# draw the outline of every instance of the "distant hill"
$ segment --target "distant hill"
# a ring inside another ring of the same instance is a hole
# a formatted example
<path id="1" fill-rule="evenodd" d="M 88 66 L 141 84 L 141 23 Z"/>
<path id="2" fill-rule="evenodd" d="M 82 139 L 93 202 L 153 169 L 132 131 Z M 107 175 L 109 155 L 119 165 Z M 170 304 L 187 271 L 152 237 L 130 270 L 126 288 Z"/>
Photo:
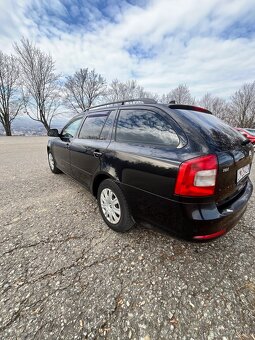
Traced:
<path id="1" fill-rule="evenodd" d="M 21 117 L 17 117 L 13 122 L 12 127 L 15 128 L 26 128 L 30 127 L 31 128 L 36 128 L 37 126 L 39 129 L 42 125 L 42 123 L 35 121 L 30 118 L 26 116 L 19 116 Z M 52 121 L 51 127 L 63 127 L 65 124 L 70 118 L 64 117 L 60 118 L 60 117 Z"/>
<path id="2" fill-rule="evenodd" d="M 27 116 L 18 116 L 20 117 L 16 117 L 12 124 L 12 134 L 15 135 L 46 135 L 46 131 L 42 123 L 33 120 Z M 53 128 L 62 129 L 63 127 L 67 122 L 70 118 L 70 117 L 59 116 L 52 121 L 51 127 Z M 4 135 L 4 130 L 1 124 L 0 126 L 0 135 Z"/>

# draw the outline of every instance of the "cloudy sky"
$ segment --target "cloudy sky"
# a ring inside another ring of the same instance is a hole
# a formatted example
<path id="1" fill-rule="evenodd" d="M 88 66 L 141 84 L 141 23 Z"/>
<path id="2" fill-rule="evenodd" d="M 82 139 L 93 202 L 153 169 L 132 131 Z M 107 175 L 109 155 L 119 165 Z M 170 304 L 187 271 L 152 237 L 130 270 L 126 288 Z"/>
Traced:
<path id="1" fill-rule="evenodd" d="M 188 85 L 195 96 L 199 97 L 207 91 L 225 97 L 229 95 L 244 83 L 255 80 L 255 0 L 106 0 L 0 0 L 0 49 L 8 54 L 13 52 L 12 44 L 23 36 L 30 38 L 43 50 L 51 53 L 56 61 L 57 70 L 66 76 L 81 67 L 94 68 L 109 81 L 115 78 L 123 80 L 136 79 L 149 91 L 165 93 L 181 83 Z"/>

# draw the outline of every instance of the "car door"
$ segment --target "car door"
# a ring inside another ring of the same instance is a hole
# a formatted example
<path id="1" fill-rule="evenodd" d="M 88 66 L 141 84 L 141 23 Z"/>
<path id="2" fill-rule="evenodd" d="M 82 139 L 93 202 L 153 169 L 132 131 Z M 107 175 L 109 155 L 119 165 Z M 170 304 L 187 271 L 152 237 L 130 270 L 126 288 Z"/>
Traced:
<path id="1" fill-rule="evenodd" d="M 83 184 L 88 187 L 89 187 L 96 171 L 100 170 L 100 164 L 103 160 L 105 151 L 110 142 L 110 136 L 115 116 L 115 110 L 111 111 L 107 111 L 90 113 L 86 118 L 82 125 L 78 136 L 74 138 L 70 146 L 71 162 L 72 175 Z"/>
<path id="2" fill-rule="evenodd" d="M 70 144 L 72 140 L 76 134 L 80 125 L 81 121 L 83 117 L 81 116 L 80 116 L 70 122 L 65 126 L 60 134 L 60 137 L 55 139 L 52 148 L 53 154 L 57 165 L 59 169 L 60 169 L 67 174 L 71 175 L 70 157 L 70 153 L 69 148 L 70 148 Z"/>
<path id="3" fill-rule="evenodd" d="M 179 157 L 182 152 L 181 148 L 183 144 L 179 134 L 177 134 L 176 124 L 172 121 L 168 115 L 154 108 L 124 108 L 120 110 L 116 125 L 116 133 L 107 150 L 108 159 L 107 164 L 115 170 L 114 172 L 125 195 L 133 215 L 137 220 L 142 219 L 159 226 L 163 226 L 169 213 L 168 199 L 171 199 L 173 189 L 180 162 Z M 167 199 L 162 201 L 162 197 Z"/>

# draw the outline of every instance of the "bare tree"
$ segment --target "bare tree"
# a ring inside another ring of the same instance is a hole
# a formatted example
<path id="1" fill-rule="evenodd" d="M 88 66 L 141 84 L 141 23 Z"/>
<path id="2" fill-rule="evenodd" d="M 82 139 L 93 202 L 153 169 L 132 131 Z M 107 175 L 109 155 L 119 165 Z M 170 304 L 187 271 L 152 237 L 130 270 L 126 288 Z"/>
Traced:
<path id="1" fill-rule="evenodd" d="M 67 105 L 77 112 L 84 111 L 88 108 L 97 100 L 101 97 L 105 95 L 106 85 L 106 81 L 101 75 L 96 73 L 95 70 L 88 71 L 88 68 L 78 70 L 74 75 L 67 77 L 65 85 L 65 101 Z"/>
<path id="2" fill-rule="evenodd" d="M 195 101 L 195 98 L 192 97 L 189 88 L 184 84 L 180 84 L 179 86 L 174 89 L 169 92 L 169 93 L 162 96 L 162 102 L 167 104 L 171 101 L 175 101 L 175 103 L 179 104 L 194 105 Z"/>
<path id="3" fill-rule="evenodd" d="M 108 88 L 107 95 L 107 99 L 110 101 L 117 101 L 133 99 L 146 98 L 152 98 L 156 99 L 159 97 L 155 94 L 153 94 L 144 90 L 144 88 L 138 84 L 136 80 L 130 80 L 126 82 L 122 82 L 117 79 L 116 79 L 111 82 L 111 83 Z"/>
<path id="4" fill-rule="evenodd" d="M 198 105 L 202 107 L 206 108 L 214 114 L 214 115 L 223 120 L 227 123 L 233 126 L 234 122 L 233 116 L 230 111 L 229 106 L 225 99 L 215 96 L 211 95 L 213 94 L 207 93 L 198 101 Z"/>
<path id="5" fill-rule="evenodd" d="M 234 119 L 235 125 L 239 127 L 243 127 L 254 128 L 255 124 L 255 80 L 254 82 L 245 84 L 237 91 L 235 93 L 230 99 L 230 104 L 229 108 L 232 115 Z"/>
<path id="6" fill-rule="evenodd" d="M 5 130 L 7 136 L 12 136 L 11 127 L 12 122 L 21 110 L 22 106 L 22 97 L 18 89 L 19 83 L 19 70 L 16 59 L 12 56 L 5 55 L 0 50 L 0 120 Z"/>
<path id="7" fill-rule="evenodd" d="M 47 131 L 49 130 L 52 119 L 59 113 L 58 111 L 60 104 L 59 77 L 55 72 L 55 64 L 51 56 L 43 52 L 28 40 L 23 38 L 20 42 L 20 44 L 15 43 L 14 47 L 17 54 L 21 72 L 23 86 L 22 87 L 25 112 L 26 112 L 28 116 L 34 120 L 42 123 Z"/>

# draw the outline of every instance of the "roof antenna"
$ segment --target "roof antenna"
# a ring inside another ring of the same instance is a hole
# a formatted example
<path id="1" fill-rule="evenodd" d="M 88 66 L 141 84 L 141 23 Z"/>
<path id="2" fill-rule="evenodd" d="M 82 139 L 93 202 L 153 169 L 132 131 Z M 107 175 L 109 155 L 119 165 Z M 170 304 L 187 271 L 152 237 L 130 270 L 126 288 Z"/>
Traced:
<path id="1" fill-rule="evenodd" d="M 175 100 L 171 100 L 169 103 L 169 105 L 174 104 L 176 104 Z"/>

